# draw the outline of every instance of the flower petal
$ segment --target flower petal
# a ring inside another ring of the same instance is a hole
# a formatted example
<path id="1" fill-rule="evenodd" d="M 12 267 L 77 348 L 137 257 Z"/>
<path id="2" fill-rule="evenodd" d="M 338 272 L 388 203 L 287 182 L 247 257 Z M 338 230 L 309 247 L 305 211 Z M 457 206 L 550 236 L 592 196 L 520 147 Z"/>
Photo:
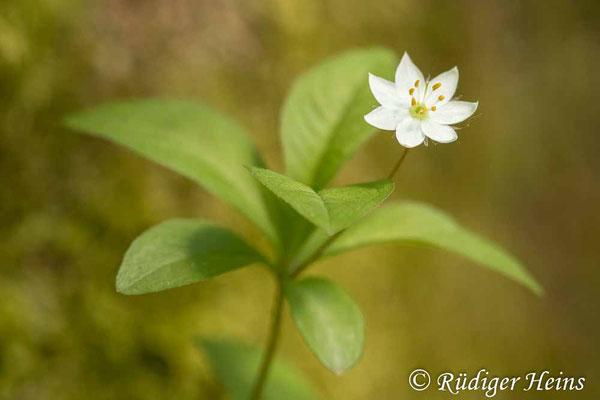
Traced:
<path id="1" fill-rule="evenodd" d="M 435 111 L 430 111 L 429 115 L 432 120 L 440 124 L 454 124 L 462 122 L 474 114 L 478 106 L 478 102 L 451 101 L 442 106 L 437 106 Z"/>
<path id="2" fill-rule="evenodd" d="M 433 106 L 439 107 L 450 101 L 455 94 L 458 83 L 459 75 L 458 68 L 455 67 L 438 75 L 429 82 L 427 92 L 425 96 L 425 105 L 429 108 Z"/>
<path id="3" fill-rule="evenodd" d="M 443 143 L 447 143 L 455 141 L 458 137 L 454 129 L 447 125 L 440 124 L 428 118 L 429 119 L 422 120 L 420 126 L 424 135 L 437 142 Z"/>
<path id="4" fill-rule="evenodd" d="M 403 146 L 408 148 L 412 148 L 418 146 L 424 141 L 425 137 L 422 132 L 420 126 L 420 121 L 409 116 L 402 119 L 396 130 L 396 137 L 399 143 Z"/>
<path id="5" fill-rule="evenodd" d="M 407 111 L 395 108 L 389 108 L 384 106 L 380 106 L 375 109 L 368 114 L 364 116 L 365 121 L 371 125 L 379 129 L 388 130 L 395 130 L 403 117 L 407 116 Z"/>
<path id="6" fill-rule="evenodd" d="M 374 97 L 381 105 L 390 107 L 399 106 L 403 105 L 408 106 L 409 100 L 402 101 L 399 96 L 398 92 L 394 83 L 385 79 L 369 73 L 369 84 Z"/>
<path id="7" fill-rule="evenodd" d="M 395 73 L 395 83 L 400 95 L 400 97 L 404 103 L 410 104 L 411 96 L 409 92 L 410 89 L 415 87 L 415 82 L 420 81 L 413 95 L 417 101 L 418 100 L 422 99 L 425 91 L 425 82 L 424 77 L 418 67 L 414 64 L 409 55 L 405 52 Z"/>

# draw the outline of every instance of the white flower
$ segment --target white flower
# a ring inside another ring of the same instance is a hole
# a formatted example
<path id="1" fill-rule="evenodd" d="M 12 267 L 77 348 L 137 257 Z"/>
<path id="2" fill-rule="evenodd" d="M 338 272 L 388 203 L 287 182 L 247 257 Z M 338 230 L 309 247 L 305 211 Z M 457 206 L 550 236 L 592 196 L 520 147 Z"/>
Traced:
<path id="1" fill-rule="evenodd" d="M 418 146 L 429 138 L 437 142 L 445 143 L 454 142 L 458 138 L 455 129 L 449 125 L 464 121 L 476 111 L 479 102 L 470 102 L 451 100 L 456 90 L 459 76 L 458 69 L 455 67 L 437 76 L 430 81 L 426 81 L 422 73 L 405 52 L 395 74 L 395 83 L 369 73 L 369 82 L 371 90 L 375 98 L 381 105 L 365 116 L 366 122 L 377 128 L 385 130 L 395 130 L 397 139 L 400 144 L 408 148 L 412 148 Z"/>

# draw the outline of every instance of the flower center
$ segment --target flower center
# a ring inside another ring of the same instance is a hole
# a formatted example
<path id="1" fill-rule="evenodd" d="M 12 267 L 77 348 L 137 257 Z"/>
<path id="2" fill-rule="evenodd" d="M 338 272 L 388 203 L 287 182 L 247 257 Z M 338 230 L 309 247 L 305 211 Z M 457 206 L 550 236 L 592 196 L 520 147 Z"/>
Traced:
<path id="1" fill-rule="evenodd" d="M 423 104 L 414 102 L 414 104 L 409 108 L 409 112 L 412 117 L 416 119 L 422 120 L 426 118 L 428 115 L 428 108 Z"/>
<path id="2" fill-rule="evenodd" d="M 445 96 L 440 95 L 434 105 L 429 109 L 423 103 L 417 102 L 414 96 L 415 92 L 418 88 L 420 84 L 420 80 L 418 78 L 408 92 L 411 97 L 411 106 L 409 109 L 410 114 L 414 119 L 422 120 L 428 117 L 429 110 L 433 112 L 436 111 L 436 106 L 437 102 L 444 100 Z M 425 99 L 428 97 L 428 93 L 429 81 L 426 81 L 425 92 L 421 99 Z M 442 83 L 438 82 L 431 87 L 431 91 L 434 92 L 442 86 Z"/>

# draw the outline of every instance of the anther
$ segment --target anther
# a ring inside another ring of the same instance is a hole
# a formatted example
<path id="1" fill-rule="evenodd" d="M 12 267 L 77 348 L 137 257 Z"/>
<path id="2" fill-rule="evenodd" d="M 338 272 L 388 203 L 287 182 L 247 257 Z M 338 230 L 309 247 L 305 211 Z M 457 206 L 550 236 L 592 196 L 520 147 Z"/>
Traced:
<path id="1" fill-rule="evenodd" d="M 409 89 L 409 94 L 412 96 L 415 90 L 416 89 L 413 88 Z"/>
<path id="2" fill-rule="evenodd" d="M 433 111 L 436 111 L 436 106 L 434 106 L 430 109 Z"/>
<path id="3" fill-rule="evenodd" d="M 445 96 L 441 95 L 438 97 L 438 101 L 440 101 L 444 100 Z"/>
<path id="4" fill-rule="evenodd" d="M 414 88 L 418 88 L 420 83 L 420 81 L 418 78 L 415 82 L 414 86 L 416 87 Z"/>
<path id="5" fill-rule="evenodd" d="M 441 83 L 437 83 L 433 85 L 432 88 L 434 90 L 435 90 L 441 87 L 442 85 Z"/>
<path id="6" fill-rule="evenodd" d="M 413 96 L 411 103 L 412 106 L 415 106 L 416 105 L 416 101 L 414 97 Z"/>

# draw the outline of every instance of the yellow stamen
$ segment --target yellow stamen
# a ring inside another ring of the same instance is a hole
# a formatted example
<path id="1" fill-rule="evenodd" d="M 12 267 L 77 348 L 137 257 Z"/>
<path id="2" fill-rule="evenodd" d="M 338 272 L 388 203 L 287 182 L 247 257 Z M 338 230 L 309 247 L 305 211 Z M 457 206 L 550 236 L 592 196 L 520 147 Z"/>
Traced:
<path id="1" fill-rule="evenodd" d="M 413 88 L 409 89 L 409 94 L 412 96 L 415 90 L 416 89 Z"/>
<path id="2" fill-rule="evenodd" d="M 416 87 L 414 88 L 418 88 L 420 83 L 420 80 L 417 79 L 415 82 L 414 86 Z"/>
<path id="3" fill-rule="evenodd" d="M 412 106 L 415 106 L 416 105 L 416 101 L 414 97 L 413 96 L 411 103 Z"/>
<path id="4" fill-rule="evenodd" d="M 436 106 L 434 106 L 430 109 L 433 111 L 436 111 Z"/>
<path id="5" fill-rule="evenodd" d="M 438 101 L 440 101 L 444 100 L 445 96 L 441 95 L 438 97 Z"/>
<path id="6" fill-rule="evenodd" d="M 432 88 L 434 90 L 435 90 L 442 86 L 442 84 L 441 83 L 437 83 L 433 85 Z"/>

